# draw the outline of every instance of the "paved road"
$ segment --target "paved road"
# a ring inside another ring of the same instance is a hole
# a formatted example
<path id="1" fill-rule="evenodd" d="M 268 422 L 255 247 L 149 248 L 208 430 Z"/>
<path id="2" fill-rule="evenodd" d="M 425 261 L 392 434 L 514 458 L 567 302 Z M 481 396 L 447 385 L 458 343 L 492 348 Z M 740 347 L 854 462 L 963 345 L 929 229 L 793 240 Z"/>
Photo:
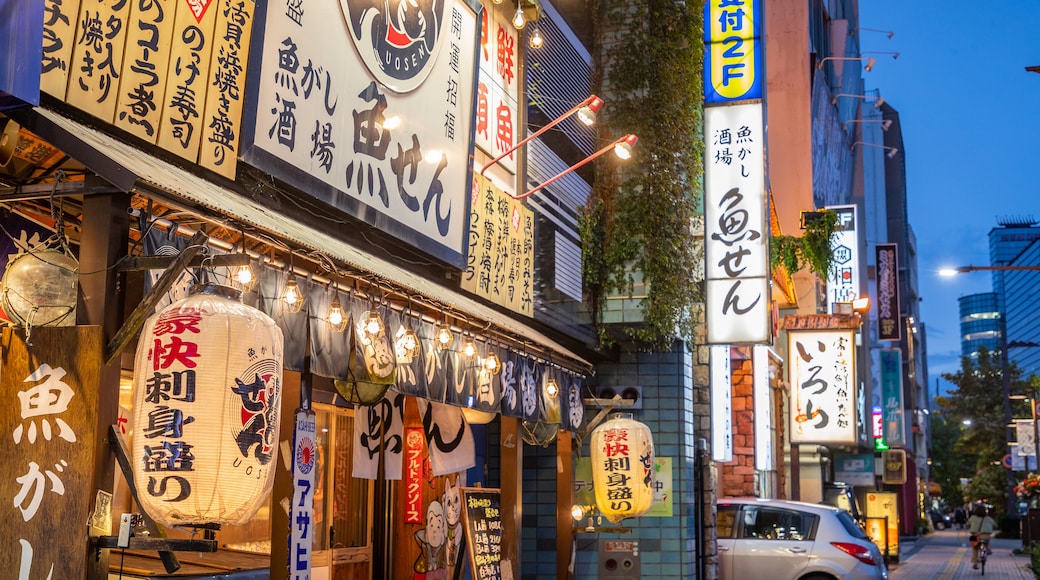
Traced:
<path id="1" fill-rule="evenodd" d="M 939 580 L 981 577 L 980 571 L 971 569 L 971 550 L 966 531 L 948 530 L 929 534 L 914 541 L 902 543 L 899 563 L 890 565 L 890 580 Z M 987 560 L 985 578 L 996 580 L 1036 580 L 1036 576 L 1028 569 L 1029 559 L 1026 555 L 1014 555 L 1012 549 L 1021 548 L 1021 540 L 1003 540 L 995 537 L 992 541 L 993 554 Z"/>

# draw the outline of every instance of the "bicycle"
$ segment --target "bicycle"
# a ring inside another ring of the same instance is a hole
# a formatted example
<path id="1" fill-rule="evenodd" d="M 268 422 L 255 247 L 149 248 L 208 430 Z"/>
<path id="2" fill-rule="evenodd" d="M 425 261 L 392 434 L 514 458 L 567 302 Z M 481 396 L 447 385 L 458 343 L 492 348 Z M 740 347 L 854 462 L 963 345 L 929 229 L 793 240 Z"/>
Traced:
<path id="1" fill-rule="evenodd" d="M 977 542 L 978 554 L 978 559 L 981 575 L 985 576 L 985 567 L 988 556 L 990 552 L 989 545 L 989 538 L 979 537 Z"/>

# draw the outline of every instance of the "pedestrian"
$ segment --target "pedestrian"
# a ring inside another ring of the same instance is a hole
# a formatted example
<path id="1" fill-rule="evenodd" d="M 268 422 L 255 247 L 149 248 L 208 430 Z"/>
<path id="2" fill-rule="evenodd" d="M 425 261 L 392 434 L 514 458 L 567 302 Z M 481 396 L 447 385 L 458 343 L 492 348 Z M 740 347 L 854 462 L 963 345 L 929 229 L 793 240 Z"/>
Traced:
<path id="1" fill-rule="evenodd" d="M 972 542 L 973 549 L 972 556 L 973 569 L 978 569 L 979 565 L 979 555 L 980 545 L 986 541 L 988 549 L 988 541 L 995 528 L 995 523 L 992 517 L 988 513 L 986 508 L 981 504 L 977 504 L 973 510 L 971 516 L 968 520 L 968 525 L 970 533 L 975 538 Z"/>
<path id="2" fill-rule="evenodd" d="M 954 511 L 954 522 L 958 529 L 964 530 L 967 522 L 967 511 L 963 505 L 957 507 Z"/>

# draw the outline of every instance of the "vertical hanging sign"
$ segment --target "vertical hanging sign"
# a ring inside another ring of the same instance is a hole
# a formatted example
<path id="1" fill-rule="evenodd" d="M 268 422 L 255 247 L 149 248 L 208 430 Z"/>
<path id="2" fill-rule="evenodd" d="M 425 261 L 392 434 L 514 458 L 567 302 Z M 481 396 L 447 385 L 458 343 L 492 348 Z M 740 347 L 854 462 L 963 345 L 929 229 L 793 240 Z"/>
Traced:
<path id="1" fill-rule="evenodd" d="M 317 523 L 312 520 L 315 485 L 315 468 L 317 461 L 316 432 L 316 420 L 314 412 L 306 409 L 299 409 L 296 413 L 293 446 L 292 470 L 294 494 L 290 511 L 290 522 L 291 528 L 289 554 L 291 580 L 308 580 L 311 576 L 312 549 L 314 540 L 314 527 Z"/>
<path id="2" fill-rule="evenodd" d="M 705 4 L 705 103 L 720 105 L 705 107 L 705 226 L 707 343 L 712 344 L 767 344 L 771 342 L 771 311 L 767 197 L 764 167 L 765 139 L 762 105 L 764 79 L 763 54 L 763 5 L 761 0 L 708 0 Z"/>
<path id="3" fill-rule="evenodd" d="M 857 231 L 857 209 L 854 204 L 844 206 L 829 206 L 824 208 L 836 212 L 838 217 L 839 228 L 832 239 L 834 259 L 827 281 L 827 298 L 833 309 L 833 304 L 841 302 L 851 302 L 860 297 L 860 279 L 859 275 L 860 259 Z"/>
<path id="4" fill-rule="evenodd" d="M 11 328 L 3 328 L 4 363 L 0 386 L 5 394 L 5 404 L 0 409 L 0 432 L 6 441 L 0 448 L 0 465 L 5 466 L 0 482 L 3 524 L 0 528 L 0 566 L 5 578 L 85 578 L 83 551 L 87 522 L 111 526 L 111 516 L 104 501 L 96 501 L 91 515 L 91 502 L 95 494 L 91 482 L 96 436 L 95 414 L 100 380 L 99 367 L 104 344 L 100 326 L 38 327 L 33 329 L 31 351 L 25 341 L 24 333 Z"/>
<path id="5" fill-rule="evenodd" d="M 877 244 L 876 249 L 877 291 L 878 303 L 877 308 L 879 329 L 879 340 L 890 340 L 897 341 L 901 339 L 898 266 L 896 244 Z"/>
<path id="6" fill-rule="evenodd" d="M 509 23 L 512 5 L 500 5 L 496 2 L 486 2 L 481 14 L 481 43 L 479 53 L 479 76 L 477 91 L 475 137 L 476 146 L 485 151 L 493 158 L 498 157 L 513 147 L 517 140 L 518 48 L 518 31 Z M 516 173 L 516 150 L 497 162 L 512 174 Z"/>
<path id="7" fill-rule="evenodd" d="M 764 56 L 764 45 L 761 41 L 763 33 L 764 12 L 761 0 L 708 0 L 704 5 L 705 61 L 705 70 L 707 74 L 704 85 L 706 103 L 713 103 L 762 98 L 765 73 L 763 64 Z"/>
<path id="8" fill-rule="evenodd" d="M 705 230 L 707 329 L 707 341 L 711 344 L 765 344 L 771 341 L 771 309 L 767 209 L 764 169 L 765 134 L 763 125 L 761 102 L 705 108 L 706 161 L 705 192 Z"/>
<path id="9" fill-rule="evenodd" d="M 902 369 L 901 350 L 897 348 L 880 349 L 880 364 L 882 407 L 882 432 L 886 444 L 891 447 L 902 447 L 906 445 L 903 415 L 904 403 L 902 379 Z"/>
<path id="10" fill-rule="evenodd" d="M 713 461 L 727 462 L 731 461 L 733 457 L 732 411 L 730 346 L 726 345 L 712 345 L 710 349 L 710 390 L 712 457 Z"/>

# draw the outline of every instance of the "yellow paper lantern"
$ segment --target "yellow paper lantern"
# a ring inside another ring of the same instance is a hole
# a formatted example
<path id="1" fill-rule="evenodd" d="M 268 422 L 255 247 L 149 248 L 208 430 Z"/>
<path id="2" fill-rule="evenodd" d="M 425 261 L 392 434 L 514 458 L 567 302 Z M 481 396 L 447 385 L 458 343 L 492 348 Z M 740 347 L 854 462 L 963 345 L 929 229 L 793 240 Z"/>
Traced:
<path id="1" fill-rule="evenodd" d="M 594 489 L 597 507 L 608 520 L 616 524 L 626 518 L 642 516 L 650 509 L 653 500 L 654 474 L 653 470 L 654 452 L 651 432 L 645 424 L 633 420 L 631 413 L 618 413 L 592 431 L 590 446 Z"/>
<path id="2" fill-rule="evenodd" d="M 248 522 L 270 496 L 275 474 L 282 379 L 283 333 L 269 316 L 238 301 L 239 290 L 211 284 L 193 288 L 191 294 L 149 318 L 143 327 L 136 355 L 133 390 L 133 435 L 131 449 L 135 482 L 142 507 L 155 521 L 167 526 L 208 523 L 235 525 Z"/>

